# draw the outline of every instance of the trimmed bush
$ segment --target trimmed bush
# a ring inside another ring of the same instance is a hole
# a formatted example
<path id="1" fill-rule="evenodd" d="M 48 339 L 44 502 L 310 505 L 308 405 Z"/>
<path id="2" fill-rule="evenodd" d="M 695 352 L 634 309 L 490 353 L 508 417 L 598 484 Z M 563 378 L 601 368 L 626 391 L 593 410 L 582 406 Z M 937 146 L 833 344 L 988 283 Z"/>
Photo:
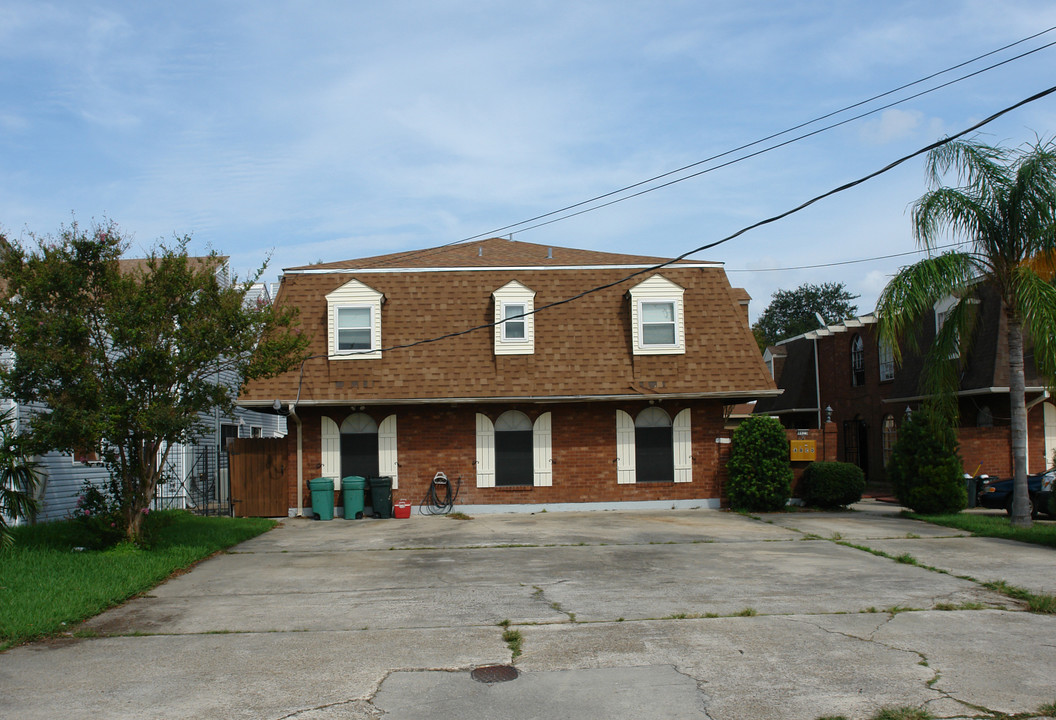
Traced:
<path id="1" fill-rule="evenodd" d="M 732 509 L 759 512 L 778 510 L 784 507 L 791 495 L 791 482 L 793 475 L 790 465 L 788 440 L 784 428 L 778 420 L 767 416 L 753 415 L 744 421 L 733 434 L 730 458 L 727 464 L 729 479 L 727 491 Z"/>
<path id="2" fill-rule="evenodd" d="M 962 470 L 962 461 L 958 453 L 958 445 L 954 429 L 941 415 L 925 406 L 903 422 L 887 468 L 888 478 L 900 503 L 918 513 L 925 514 L 957 513 L 967 507 L 967 491 Z"/>
<path id="3" fill-rule="evenodd" d="M 799 485 L 799 491 L 806 505 L 827 508 L 851 505 L 860 500 L 866 484 L 864 473 L 860 467 L 851 463 L 817 461 L 810 464 L 804 472 Z"/>

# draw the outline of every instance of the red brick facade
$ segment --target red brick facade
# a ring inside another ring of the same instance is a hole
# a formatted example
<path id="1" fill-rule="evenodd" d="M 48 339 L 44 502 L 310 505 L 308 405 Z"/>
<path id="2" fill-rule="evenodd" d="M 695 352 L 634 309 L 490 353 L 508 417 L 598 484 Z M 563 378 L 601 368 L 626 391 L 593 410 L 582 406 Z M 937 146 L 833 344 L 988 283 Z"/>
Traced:
<path id="1" fill-rule="evenodd" d="M 397 415 L 398 488 L 392 492 L 394 499 L 405 499 L 416 505 L 425 497 L 436 471 L 442 471 L 451 479 L 462 479 L 458 505 L 487 505 L 581 503 L 605 503 L 635 501 L 717 500 L 722 496 L 725 477 L 725 460 L 729 445 L 717 441 L 730 435 L 724 428 L 722 401 L 663 402 L 662 408 L 673 416 L 686 407 L 691 409 L 692 449 L 692 482 L 617 484 L 615 411 L 620 408 L 633 416 L 649 405 L 643 402 L 524 405 L 404 406 L 367 408 L 366 412 L 378 422 L 390 414 Z M 545 411 L 552 414 L 552 487 L 529 486 L 484 488 L 476 487 L 476 412 L 484 413 L 493 419 L 509 408 L 520 410 L 533 420 Z M 321 474 L 321 416 L 325 414 L 339 424 L 352 410 L 347 408 L 301 409 L 299 414 L 302 425 L 302 450 L 303 507 L 309 508 L 311 501 L 306 482 Z M 287 470 L 289 508 L 297 508 L 296 424 L 290 421 Z"/>

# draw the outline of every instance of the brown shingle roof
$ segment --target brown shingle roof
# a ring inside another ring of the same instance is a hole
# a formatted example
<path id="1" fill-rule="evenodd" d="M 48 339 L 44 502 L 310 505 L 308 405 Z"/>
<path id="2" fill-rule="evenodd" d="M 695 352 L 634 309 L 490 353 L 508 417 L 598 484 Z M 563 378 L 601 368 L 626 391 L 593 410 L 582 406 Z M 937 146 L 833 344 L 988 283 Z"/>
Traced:
<path id="1" fill-rule="evenodd" d="M 658 272 L 684 288 L 687 349 L 685 355 L 634 356 L 631 351 L 630 303 L 625 293 L 654 272 L 626 280 L 629 270 L 611 265 L 652 263 L 663 259 L 553 248 L 554 267 L 546 267 L 548 246 L 494 240 L 472 245 L 438 249 L 434 256 L 421 251 L 308 267 L 311 271 L 285 274 L 275 303 L 299 306 L 302 329 L 312 337 L 311 353 L 322 356 L 305 362 L 302 378 L 298 371 L 248 384 L 239 402 L 268 406 L 275 399 L 305 403 L 422 402 L 432 399 L 532 399 L 686 394 L 749 397 L 775 388 L 721 266 L 675 265 Z M 493 292 L 514 279 L 536 292 L 535 308 L 574 296 L 587 289 L 614 282 L 613 287 L 535 314 L 535 352 L 531 355 L 495 356 L 492 328 L 409 348 L 384 350 L 383 359 L 327 359 L 327 304 L 324 296 L 354 278 L 383 294 L 382 345 L 387 349 L 493 322 Z M 473 258 L 495 262 L 494 269 L 386 272 L 385 268 L 405 267 L 410 261 L 467 268 Z M 352 268 L 366 266 L 370 272 L 356 273 Z"/>
<path id="2" fill-rule="evenodd" d="M 284 272 L 315 271 L 334 269 L 426 268 L 538 266 L 545 267 L 608 265 L 650 265 L 668 262 L 669 258 L 621 254 L 559 247 L 495 238 L 480 241 L 449 245 L 364 258 L 286 268 Z"/>

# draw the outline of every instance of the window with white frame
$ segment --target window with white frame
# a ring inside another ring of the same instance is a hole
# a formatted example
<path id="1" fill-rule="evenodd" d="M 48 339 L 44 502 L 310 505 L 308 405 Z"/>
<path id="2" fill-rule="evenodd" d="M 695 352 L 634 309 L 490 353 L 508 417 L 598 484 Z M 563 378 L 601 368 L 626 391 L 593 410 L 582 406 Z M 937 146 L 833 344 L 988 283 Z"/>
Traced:
<path id="1" fill-rule="evenodd" d="M 493 423 L 490 417 L 482 413 L 476 413 L 476 485 L 481 488 L 519 486 L 548 487 L 552 485 L 552 457 L 551 412 L 543 412 L 532 422 L 523 412 L 512 410 L 501 413 Z"/>
<path id="2" fill-rule="evenodd" d="M 659 275 L 653 275 L 630 290 L 633 353 L 637 355 L 658 354 L 685 354 L 684 288 Z"/>
<path id="3" fill-rule="evenodd" d="M 503 311 L 504 321 L 502 325 L 502 338 L 504 342 L 522 342 L 527 340 L 525 324 L 526 322 L 524 315 L 526 307 L 522 304 L 512 304 L 503 304 Z"/>
<path id="4" fill-rule="evenodd" d="M 328 319 L 329 356 L 331 360 L 344 359 L 381 359 L 381 309 L 384 299 L 382 294 L 359 281 L 353 279 L 326 295 Z"/>
<path id="5" fill-rule="evenodd" d="M 852 386 L 859 387 L 865 385 L 864 352 L 864 343 L 860 335 L 856 334 L 852 337 L 850 353 L 851 361 L 851 372 Z"/>
<path id="6" fill-rule="evenodd" d="M 689 408 L 683 409 L 672 419 L 661 407 L 644 408 L 635 418 L 623 410 L 616 410 L 617 468 L 617 484 L 632 484 L 644 482 L 692 482 L 692 445 L 691 412 Z"/>
<path id="7" fill-rule="evenodd" d="M 494 336 L 494 354 L 499 355 L 521 355 L 534 353 L 535 327 L 534 302 L 535 292 L 521 283 L 513 280 L 493 292 L 495 329 Z"/>
<path id="8" fill-rule="evenodd" d="M 372 312 L 372 307 L 336 307 L 337 319 L 337 352 L 361 350 L 372 350 L 373 331 Z"/>

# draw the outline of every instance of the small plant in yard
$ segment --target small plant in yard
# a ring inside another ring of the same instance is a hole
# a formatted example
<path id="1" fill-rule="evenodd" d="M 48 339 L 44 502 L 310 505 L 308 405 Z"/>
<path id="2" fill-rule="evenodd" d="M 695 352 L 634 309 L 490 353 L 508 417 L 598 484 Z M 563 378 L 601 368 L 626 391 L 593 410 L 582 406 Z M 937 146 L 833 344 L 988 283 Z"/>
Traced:
<path id="1" fill-rule="evenodd" d="M 73 519 L 83 530 L 83 538 L 80 545 L 92 549 L 103 549 L 118 544 L 125 536 L 124 518 L 120 501 L 112 495 L 113 489 L 105 491 L 85 480 L 82 486 L 81 493 L 72 512 Z"/>
<path id="2" fill-rule="evenodd" d="M 513 660 L 522 654 L 523 637 L 520 631 L 506 628 L 502 635 L 502 639 L 507 645 L 511 651 Z"/>
<path id="3" fill-rule="evenodd" d="M 949 422 L 937 411 L 925 406 L 902 423 L 888 466 L 888 478 L 900 503 L 916 512 L 925 514 L 956 513 L 967 506 L 967 492 L 962 473 L 962 462 L 957 450 L 958 446 L 955 432 Z"/>
<path id="4" fill-rule="evenodd" d="M 35 496 L 39 481 L 39 469 L 37 463 L 31 460 L 23 445 L 22 438 L 15 432 L 11 410 L 0 414 L 0 551 L 14 542 L 8 524 L 8 518 L 34 520 L 39 504 Z"/>
<path id="5" fill-rule="evenodd" d="M 866 484 L 864 474 L 861 468 L 851 463 L 818 461 L 810 464 L 804 472 L 799 489 L 800 494 L 807 505 L 824 508 L 831 508 L 850 505 L 860 500 Z"/>
<path id="6" fill-rule="evenodd" d="M 731 507 L 737 511 L 763 512 L 783 509 L 790 497 L 792 474 L 789 457 L 789 443 L 783 427 L 778 420 L 764 415 L 753 415 L 744 421 L 733 434 L 730 458 L 727 464 L 729 479 L 727 490 Z"/>
<path id="7" fill-rule="evenodd" d="M 472 516 L 460 511 L 456 511 L 448 514 L 447 517 L 451 519 L 460 520 L 469 520 L 473 519 Z"/>

